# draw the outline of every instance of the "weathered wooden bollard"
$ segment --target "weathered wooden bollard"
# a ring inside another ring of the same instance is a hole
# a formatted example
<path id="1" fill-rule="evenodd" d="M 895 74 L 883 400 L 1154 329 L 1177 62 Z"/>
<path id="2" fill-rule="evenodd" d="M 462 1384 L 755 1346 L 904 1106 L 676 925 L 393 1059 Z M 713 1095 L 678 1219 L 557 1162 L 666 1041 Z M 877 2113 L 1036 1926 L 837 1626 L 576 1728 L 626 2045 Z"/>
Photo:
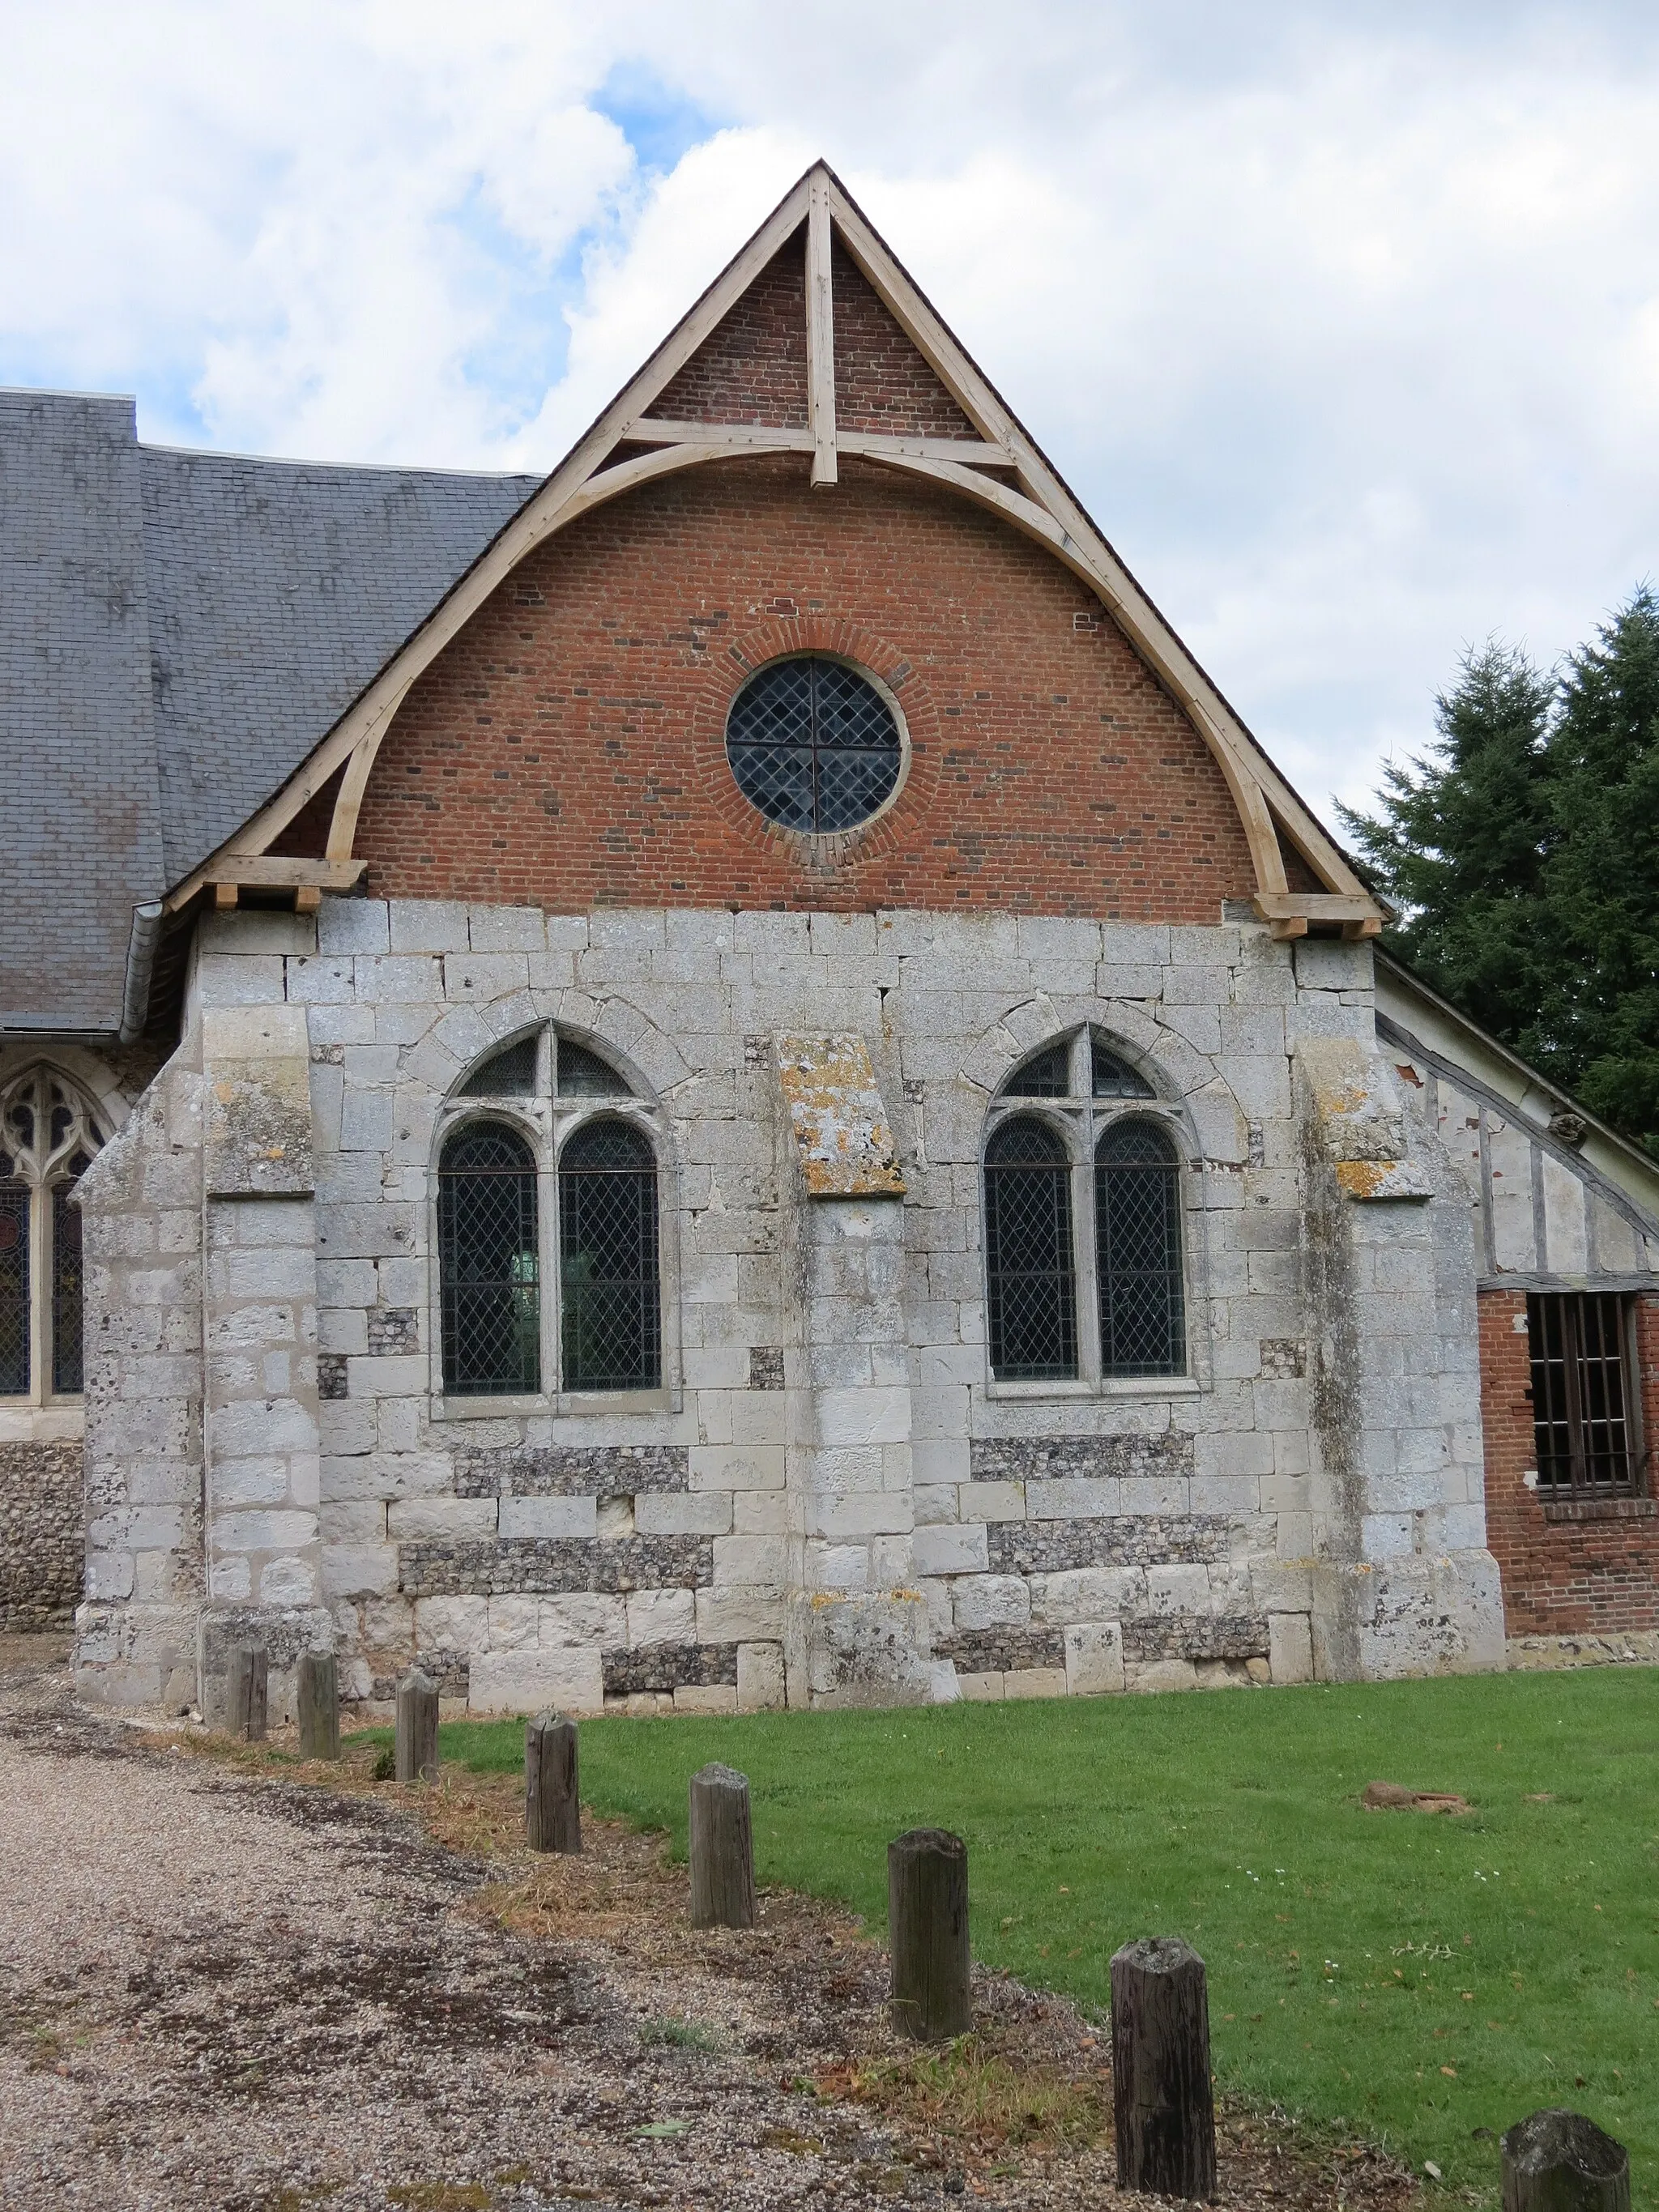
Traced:
<path id="1" fill-rule="evenodd" d="M 339 1758 L 339 1722 L 337 1661 L 334 1653 L 321 1653 L 307 1650 L 301 1654 L 298 1667 L 297 1698 L 301 1756 L 308 1759 L 335 1760 Z"/>
<path id="2" fill-rule="evenodd" d="M 891 1988 L 890 2016 L 896 2027 L 920 2041 L 939 2041 L 968 2033 L 972 2026 L 966 1843 L 943 1830 L 923 1828 L 910 1832 L 890 1844 L 888 1854 Z"/>
<path id="3" fill-rule="evenodd" d="M 754 1925 L 756 1912 L 749 1784 L 745 1776 L 724 1765 L 711 1762 L 691 1778 L 689 1794 L 690 1820 L 690 1913 L 693 1928 L 722 1926 L 747 1929 Z"/>
<path id="4" fill-rule="evenodd" d="M 1110 2003 L 1118 2186 L 1188 2199 L 1212 2199 L 1216 2193 L 1216 2152 L 1205 1964 L 1181 1938 L 1162 1937 L 1134 1942 L 1121 1948 L 1110 1960 Z"/>
<path id="5" fill-rule="evenodd" d="M 227 1717 L 231 1733 L 251 1743 L 264 1740 L 267 1729 L 268 1656 L 263 1645 L 249 1643 L 237 1644 L 231 1652 L 227 1694 Z"/>
<path id="6" fill-rule="evenodd" d="M 1629 2212 L 1632 2198 L 1627 2150 L 1587 2118 L 1566 2109 L 1544 2109 L 1512 2126 L 1500 2140 L 1503 2212 Z"/>
<path id="7" fill-rule="evenodd" d="M 581 1852 L 577 1727 L 574 1720 L 546 1711 L 526 1723 L 525 1753 L 526 1839 L 531 1849 L 544 1852 L 574 1854 Z"/>
<path id="8" fill-rule="evenodd" d="M 395 1701 L 395 1779 L 401 1784 L 417 1781 L 435 1782 L 438 1772 L 438 1693 L 436 1686 L 417 1667 L 398 1685 Z"/>

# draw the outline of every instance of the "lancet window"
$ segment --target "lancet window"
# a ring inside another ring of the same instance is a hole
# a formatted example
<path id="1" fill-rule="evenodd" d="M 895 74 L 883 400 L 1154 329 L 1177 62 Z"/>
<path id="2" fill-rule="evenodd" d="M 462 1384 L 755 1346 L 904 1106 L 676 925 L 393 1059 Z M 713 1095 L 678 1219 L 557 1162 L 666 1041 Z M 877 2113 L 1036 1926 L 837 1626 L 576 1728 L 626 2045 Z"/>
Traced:
<path id="1" fill-rule="evenodd" d="M 1000 1383 L 1097 1382 L 1180 1375 L 1187 1370 L 1186 1278 L 1180 1158 L 1171 1121 L 1146 1077 L 1092 1031 L 1085 1030 L 1034 1054 L 1008 1077 L 994 1111 L 984 1156 L 984 1220 L 988 1339 L 992 1375 Z"/>
<path id="2" fill-rule="evenodd" d="M 39 1066 L 11 1081 L 0 1093 L 0 1397 L 41 1401 L 77 1396 L 83 1388 L 82 1217 L 73 1198 L 75 1186 L 104 1139 L 90 1106 L 66 1076 Z"/>

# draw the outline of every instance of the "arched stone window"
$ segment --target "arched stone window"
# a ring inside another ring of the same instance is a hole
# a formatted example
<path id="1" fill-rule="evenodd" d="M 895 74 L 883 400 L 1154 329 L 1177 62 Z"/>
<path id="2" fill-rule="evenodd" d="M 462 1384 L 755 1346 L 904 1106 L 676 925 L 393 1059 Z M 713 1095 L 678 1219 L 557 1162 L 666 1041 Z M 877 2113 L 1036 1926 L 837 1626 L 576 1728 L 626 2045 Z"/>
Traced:
<path id="1" fill-rule="evenodd" d="M 562 1366 L 563 1387 L 571 1392 L 657 1389 L 662 1379 L 657 1174 L 652 1146 L 640 1129 L 606 1116 L 581 1123 L 562 1145 L 558 1164 Z"/>
<path id="2" fill-rule="evenodd" d="M 439 1133 L 437 1242 L 443 1391 L 456 1397 L 656 1393 L 664 1388 L 664 1312 L 656 1117 L 603 1051 L 553 1030 L 535 1030 L 495 1049 L 466 1073 L 451 1098 L 451 1126 Z M 539 1285 L 557 1285 L 544 1312 Z"/>
<path id="3" fill-rule="evenodd" d="M 437 1188 L 443 1376 L 446 1392 L 469 1395 L 520 1395 L 540 1389 L 540 1267 L 537 1170 L 530 1146 L 518 1131 L 500 1122 L 471 1121 L 447 1139 L 441 1158 Z"/>
<path id="4" fill-rule="evenodd" d="M 1111 1122 L 1096 1146 L 1096 1246 L 1103 1374 L 1110 1376 L 1172 1375 L 1182 1371 L 1186 1363 L 1179 1158 L 1166 1130 L 1142 1118 L 1125 1118 Z"/>
<path id="5" fill-rule="evenodd" d="M 984 1156 L 984 1221 L 988 1346 L 992 1378 L 999 1383 L 1109 1382 L 1186 1374 L 1188 1354 L 1181 1160 L 1172 1121 L 1151 1083 L 1123 1052 L 1086 1029 L 1042 1048 L 1012 1070 L 994 1106 Z"/>
<path id="6" fill-rule="evenodd" d="M 39 1066 L 12 1081 L 0 1095 L 0 1396 L 40 1401 L 80 1395 L 83 1386 L 82 1224 L 72 1189 L 103 1140 L 90 1108 L 74 1085 L 55 1071 Z"/>

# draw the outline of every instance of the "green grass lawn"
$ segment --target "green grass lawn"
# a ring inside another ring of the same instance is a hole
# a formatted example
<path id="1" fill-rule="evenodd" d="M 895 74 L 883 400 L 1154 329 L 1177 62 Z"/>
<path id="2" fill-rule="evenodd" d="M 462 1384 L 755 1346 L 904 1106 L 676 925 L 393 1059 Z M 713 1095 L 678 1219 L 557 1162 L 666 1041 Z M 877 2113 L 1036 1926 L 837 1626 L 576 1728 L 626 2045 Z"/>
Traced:
<path id="1" fill-rule="evenodd" d="M 1575 2106 L 1630 2146 L 1635 2203 L 1659 2206 L 1659 1672 L 1633 1668 L 1295 1690 L 974 1705 L 893 1712 L 587 1722 L 581 1729 L 582 1796 L 598 1811 L 666 1831 L 684 1851 L 687 1778 L 705 1760 L 725 1759 L 750 1777 L 758 1880 L 847 1900 L 878 1934 L 885 1920 L 885 1843 L 913 1825 L 944 1825 L 968 1839 L 975 1957 L 1103 2009 L 1113 1949 L 1148 1933 L 1184 1935 L 1207 1960 L 1216 2067 L 1230 2088 L 1380 2140 L 1417 2166 L 1433 2159 L 1450 2185 L 1496 2189 L 1496 2132 L 1542 2105 Z M 446 1725 L 441 1755 L 481 1771 L 521 1765 L 521 1723 Z M 1463 1818 L 1363 1811 L 1358 1794 L 1372 1778 L 1464 1794 L 1476 1809 Z"/>

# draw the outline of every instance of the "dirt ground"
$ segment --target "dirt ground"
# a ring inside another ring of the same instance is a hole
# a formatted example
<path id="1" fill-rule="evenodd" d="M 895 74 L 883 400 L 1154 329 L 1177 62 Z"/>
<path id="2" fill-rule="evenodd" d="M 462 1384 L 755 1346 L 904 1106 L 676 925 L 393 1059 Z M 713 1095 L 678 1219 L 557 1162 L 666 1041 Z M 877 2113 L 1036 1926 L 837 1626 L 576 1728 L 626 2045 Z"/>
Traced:
<path id="1" fill-rule="evenodd" d="M 884 2021 L 885 1958 L 845 1915 L 787 1894 L 767 1894 L 752 1934 L 689 1929 L 685 1876 L 653 1839 L 589 1820 L 581 1859 L 538 1859 L 523 1851 L 521 1801 L 509 1778 L 449 1778 L 434 1791 L 373 1782 L 371 1747 L 349 1743 L 341 1767 L 301 1766 L 280 1738 L 261 1751 L 118 1723 L 79 1710 L 68 1690 L 60 1642 L 0 1638 L 0 2203 L 20 2212 L 77 2207 L 334 2212 L 522 2212 L 574 2201 L 605 2207 L 864 2207 L 968 2203 L 1037 2211 L 1152 2203 L 1115 2191 L 1105 2038 L 1067 2005 L 988 1976 L 977 1982 L 975 2037 L 939 2055 L 899 2043 Z M 1220 2202 L 1228 2206 L 1408 2212 L 1410 2177 L 1362 2147 L 1316 2142 L 1269 2118 L 1223 2113 Z"/>

